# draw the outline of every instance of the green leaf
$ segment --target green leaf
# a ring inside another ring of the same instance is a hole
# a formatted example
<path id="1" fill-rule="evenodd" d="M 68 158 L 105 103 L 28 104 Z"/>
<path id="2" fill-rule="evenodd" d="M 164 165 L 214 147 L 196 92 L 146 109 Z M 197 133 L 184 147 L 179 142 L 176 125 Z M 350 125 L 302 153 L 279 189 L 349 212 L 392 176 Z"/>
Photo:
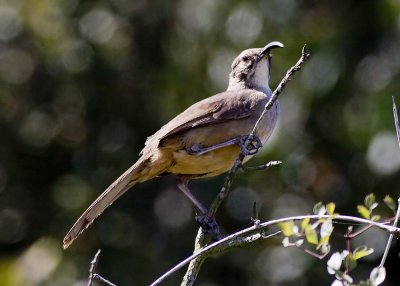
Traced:
<path id="1" fill-rule="evenodd" d="M 392 210 L 395 215 L 396 212 L 396 204 L 392 197 L 391 197 L 388 195 L 386 195 L 384 199 L 384 203 Z"/>
<path id="2" fill-rule="evenodd" d="M 349 255 L 349 269 L 350 271 L 354 270 L 357 266 L 357 261 L 354 256 L 355 255 L 350 254 L 352 255 Z"/>
<path id="3" fill-rule="evenodd" d="M 326 209 L 322 202 L 318 202 L 318 203 L 314 205 L 313 209 L 313 213 L 317 215 L 324 215 L 326 213 Z"/>
<path id="4" fill-rule="evenodd" d="M 370 194 L 366 196 L 364 200 L 364 204 L 367 208 L 371 210 L 374 205 L 375 203 L 376 205 L 376 199 L 374 194 L 372 193 L 370 193 Z"/>
<path id="5" fill-rule="evenodd" d="M 357 260 L 364 257 L 369 255 L 374 252 L 374 249 L 370 248 L 367 248 L 366 246 L 362 246 L 357 248 L 353 251 L 352 255 L 355 260 Z"/>
<path id="6" fill-rule="evenodd" d="M 372 221 L 379 221 L 381 217 L 380 215 L 373 215 L 371 218 Z"/>
<path id="7" fill-rule="evenodd" d="M 318 236 L 316 230 L 310 225 L 308 225 L 305 230 L 305 233 L 307 241 L 312 244 L 318 244 Z"/>
<path id="8" fill-rule="evenodd" d="M 331 203 L 333 202 L 329 203 L 326 205 L 327 214 L 328 213 L 329 215 L 333 215 L 335 210 L 335 203 Z"/>
<path id="9" fill-rule="evenodd" d="M 358 285 L 359 286 L 375 286 L 373 285 L 372 284 L 369 280 L 367 281 L 360 281 Z"/>
<path id="10" fill-rule="evenodd" d="M 303 232 L 309 224 L 310 220 L 310 218 L 306 218 L 304 219 L 303 219 L 301 223 L 301 228 Z"/>
<path id="11" fill-rule="evenodd" d="M 361 216 L 367 219 L 371 219 L 370 218 L 371 213 L 369 209 L 368 210 L 365 206 L 361 205 L 358 205 L 357 208 L 358 211 Z"/>
<path id="12" fill-rule="evenodd" d="M 286 237 L 292 236 L 294 233 L 294 227 L 295 225 L 293 220 L 289 220 L 291 221 L 283 222 L 282 222 L 278 224 L 281 230 Z"/>
<path id="13" fill-rule="evenodd" d="M 325 236 L 321 237 L 321 238 L 319 242 L 318 248 L 324 244 L 328 244 L 329 243 L 330 235 Z"/>

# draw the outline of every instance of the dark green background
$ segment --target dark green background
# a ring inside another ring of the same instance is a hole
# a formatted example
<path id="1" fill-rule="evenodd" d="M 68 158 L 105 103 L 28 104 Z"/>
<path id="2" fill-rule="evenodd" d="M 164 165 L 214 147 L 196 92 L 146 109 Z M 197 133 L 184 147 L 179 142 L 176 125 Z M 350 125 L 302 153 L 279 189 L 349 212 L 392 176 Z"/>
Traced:
<path id="1" fill-rule="evenodd" d="M 390 96 L 400 97 L 400 2 L 396 0 L 352 1 L 304 1 L 284 0 L 262 1 L 166 1 L 122 0 L 100 1 L 58 0 L 12 1 L 0 2 L 0 285 L 85 285 L 90 260 L 98 248 L 102 249 L 98 272 L 119 285 L 146 285 L 191 253 L 197 229 L 192 206 L 175 187 L 173 178 L 163 177 L 137 186 L 109 209 L 66 252 L 61 249 L 62 238 L 75 220 L 108 185 L 136 160 L 146 138 L 175 115 L 194 102 L 224 90 L 232 60 L 243 49 L 263 46 L 274 39 L 285 43 L 285 49 L 274 50 L 271 87 L 275 87 L 289 67 L 297 61 L 303 44 L 307 44 L 312 57 L 303 70 L 293 78 L 281 96 L 281 113 L 279 125 L 269 143 L 249 164 L 255 164 L 273 160 L 283 160 L 283 166 L 269 170 L 243 174 L 236 179 L 231 195 L 221 208 L 217 218 L 226 234 L 250 225 L 252 204 L 256 200 L 262 220 L 310 212 L 315 201 L 335 202 L 339 213 L 357 215 L 356 207 L 368 193 L 375 192 L 380 200 L 388 193 L 397 198 L 399 194 L 400 153 L 396 144 Z M 319 261 L 296 249 L 283 249 L 280 238 L 275 238 L 207 260 L 196 285 L 330 285 L 335 278 L 326 272 L 326 262 Z M 354 246 L 366 244 L 376 250 L 354 273 L 355 278 L 364 280 L 379 262 L 387 237 L 383 232 L 372 230 L 354 240 Z M 213 179 L 194 182 L 191 186 L 207 205 L 221 186 L 223 176 Z M 396 245 L 388 256 L 386 285 L 397 285 L 400 278 Z M 333 236 L 335 249 L 342 250 L 345 246 L 340 225 Z M 168 280 L 164 285 L 178 285 L 183 271 Z"/>

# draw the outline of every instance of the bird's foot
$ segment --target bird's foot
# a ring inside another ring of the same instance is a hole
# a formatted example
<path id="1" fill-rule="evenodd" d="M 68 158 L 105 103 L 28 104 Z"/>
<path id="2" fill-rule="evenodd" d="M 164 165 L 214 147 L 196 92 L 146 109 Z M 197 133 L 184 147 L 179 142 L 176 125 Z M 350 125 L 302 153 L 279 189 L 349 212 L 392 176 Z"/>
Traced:
<path id="1" fill-rule="evenodd" d="M 241 149 L 242 154 L 246 155 L 244 156 L 254 155 L 257 153 L 262 146 L 261 140 L 256 135 L 252 134 L 250 134 L 242 137 L 239 143 L 239 145 Z"/>
<path id="2" fill-rule="evenodd" d="M 191 155 L 201 155 L 209 150 L 207 148 L 201 144 L 196 143 L 188 147 L 186 151 Z"/>
<path id="3" fill-rule="evenodd" d="M 221 239 L 220 228 L 214 217 L 210 217 L 206 214 L 200 214 L 202 215 L 197 215 L 195 218 L 196 221 L 202 229 L 203 233 L 206 235 L 211 235 L 213 241 L 217 241 Z"/>

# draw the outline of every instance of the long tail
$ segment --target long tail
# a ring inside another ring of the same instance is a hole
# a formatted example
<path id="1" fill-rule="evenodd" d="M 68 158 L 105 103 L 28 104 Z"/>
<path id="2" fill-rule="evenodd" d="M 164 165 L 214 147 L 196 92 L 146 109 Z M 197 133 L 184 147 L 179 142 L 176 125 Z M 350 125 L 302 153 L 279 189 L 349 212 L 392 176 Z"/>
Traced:
<path id="1" fill-rule="evenodd" d="M 68 248 L 79 235 L 90 226 L 91 223 L 108 207 L 136 183 L 145 181 L 153 177 L 157 176 L 160 172 L 152 168 L 149 158 L 143 158 L 143 157 L 125 172 L 106 189 L 88 208 L 78 219 L 66 235 L 63 241 L 63 247 L 64 249 Z"/>

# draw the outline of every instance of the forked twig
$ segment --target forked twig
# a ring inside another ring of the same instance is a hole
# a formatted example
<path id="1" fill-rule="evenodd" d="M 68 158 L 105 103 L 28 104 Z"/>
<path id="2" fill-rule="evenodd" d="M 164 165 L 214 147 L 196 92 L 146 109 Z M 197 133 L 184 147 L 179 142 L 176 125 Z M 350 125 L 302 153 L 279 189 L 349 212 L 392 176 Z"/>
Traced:
<path id="1" fill-rule="evenodd" d="M 87 286 L 92 286 L 93 282 L 93 280 L 97 280 L 108 286 L 116 286 L 116 285 L 99 275 L 100 274 L 95 273 L 95 269 L 97 265 L 99 258 L 100 252 L 101 254 L 101 248 L 100 250 L 99 248 L 90 264 L 89 275 L 88 283 Z"/>
<path id="2" fill-rule="evenodd" d="M 92 286 L 93 280 L 94 278 L 95 270 L 98 260 L 99 256 L 101 252 L 101 248 L 100 250 L 99 248 L 95 255 L 93 259 L 90 264 L 89 275 L 88 283 L 87 286 Z"/>

